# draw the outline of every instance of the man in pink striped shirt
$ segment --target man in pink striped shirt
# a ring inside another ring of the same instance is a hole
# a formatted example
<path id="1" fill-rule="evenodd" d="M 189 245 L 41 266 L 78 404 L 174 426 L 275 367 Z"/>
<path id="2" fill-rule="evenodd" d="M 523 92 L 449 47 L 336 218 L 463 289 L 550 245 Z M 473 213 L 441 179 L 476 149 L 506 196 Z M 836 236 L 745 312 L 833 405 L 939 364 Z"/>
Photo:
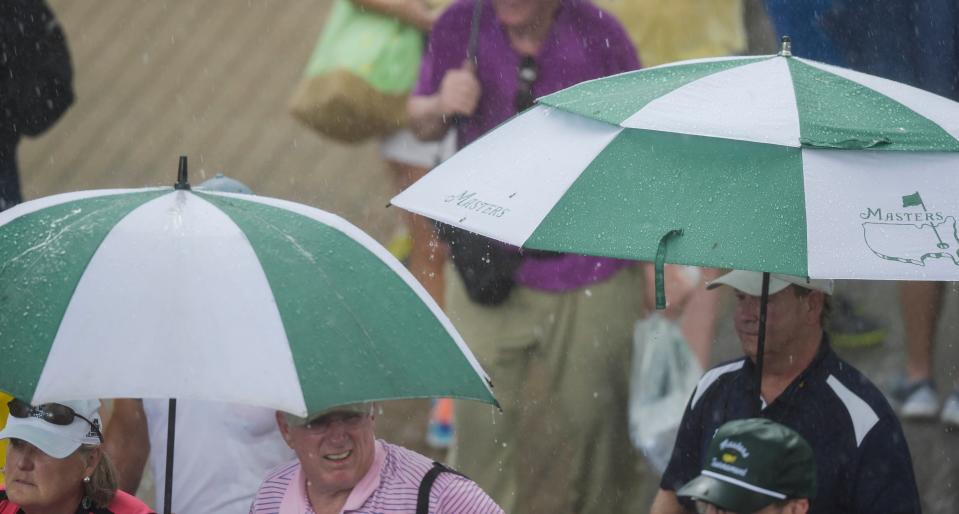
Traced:
<path id="1" fill-rule="evenodd" d="M 374 438 L 374 404 L 367 403 L 336 407 L 313 415 L 305 419 L 278 412 L 277 421 L 284 439 L 297 455 L 297 459 L 272 471 L 259 488 L 250 510 L 250 514 L 301 514 L 380 513 L 413 514 L 417 512 L 417 501 L 423 479 L 435 465 L 430 459 L 410 450 Z M 502 509 L 474 482 L 452 471 L 438 474 L 428 492 L 428 512 L 432 514 L 503 514 Z"/>

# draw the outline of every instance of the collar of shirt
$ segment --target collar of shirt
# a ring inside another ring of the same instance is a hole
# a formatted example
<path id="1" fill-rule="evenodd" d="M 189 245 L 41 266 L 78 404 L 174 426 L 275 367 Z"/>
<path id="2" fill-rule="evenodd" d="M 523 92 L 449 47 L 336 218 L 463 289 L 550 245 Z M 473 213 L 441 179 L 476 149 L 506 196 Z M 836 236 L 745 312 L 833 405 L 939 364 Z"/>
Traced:
<path id="1" fill-rule="evenodd" d="M 378 487 L 380 486 L 382 473 L 385 463 L 386 455 L 386 451 L 381 441 L 377 440 L 375 446 L 374 460 L 370 468 L 361 480 L 353 488 L 343 508 L 343 512 L 359 510 Z"/>
<path id="2" fill-rule="evenodd" d="M 831 351 L 828 335 L 824 332 L 816 355 L 813 360 L 770 405 L 764 402 L 764 412 L 771 407 L 790 407 L 798 400 L 799 392 L 806 387 L 808 381 L 813 380 L 824 381 L 827 375 L 828 361 L 836 355 Z M 755 395 L 756 391 L 755 377 L 756 367 L 750 358 L 745 360 L 743 377 L 749 377 L 744 388 L 750 396 Z"/>

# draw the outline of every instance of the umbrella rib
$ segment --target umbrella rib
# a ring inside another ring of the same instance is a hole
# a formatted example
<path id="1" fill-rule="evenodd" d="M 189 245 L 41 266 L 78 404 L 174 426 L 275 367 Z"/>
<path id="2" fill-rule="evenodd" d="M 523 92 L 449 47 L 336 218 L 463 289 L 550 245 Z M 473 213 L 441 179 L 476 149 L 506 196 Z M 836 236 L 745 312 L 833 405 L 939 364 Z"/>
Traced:
<path id="1" fill-rule="evenodd" d="M 42 249 L 56 241 L 72 227 L 104 209 L 95 209 L 79 217 L 75 221 L 61 227 L 57 232 L 53 233 L 48 232 L 44 240 L 24 250 L 17 255 L 12 257 L 0 267 L 0 275 L 2 275 L 8 268 L 11 265 L 37 250 Z M 54 221 L 50 226 L 53 226 L 73 216 L 78 211 L 74 210 L 71 214 L 62 217 Z"/>

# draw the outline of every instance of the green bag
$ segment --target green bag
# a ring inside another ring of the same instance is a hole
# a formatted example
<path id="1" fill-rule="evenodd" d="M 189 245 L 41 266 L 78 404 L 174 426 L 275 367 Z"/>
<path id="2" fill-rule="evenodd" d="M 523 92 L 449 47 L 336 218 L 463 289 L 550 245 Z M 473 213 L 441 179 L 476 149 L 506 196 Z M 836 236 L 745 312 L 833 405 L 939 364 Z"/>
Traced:
<path id="1" fill-rule="evenodd" d="M 406 125 L 406 99 L 417 78 L 424 45 L 423 35 L 415 28 L 393 18 L 356 7 L 348 0 L 337 0 L 290 103 L 291 112 L 300 121 L 324 135 L 345 142 L 359 142 L 372 137 L 388 134 Z"/>

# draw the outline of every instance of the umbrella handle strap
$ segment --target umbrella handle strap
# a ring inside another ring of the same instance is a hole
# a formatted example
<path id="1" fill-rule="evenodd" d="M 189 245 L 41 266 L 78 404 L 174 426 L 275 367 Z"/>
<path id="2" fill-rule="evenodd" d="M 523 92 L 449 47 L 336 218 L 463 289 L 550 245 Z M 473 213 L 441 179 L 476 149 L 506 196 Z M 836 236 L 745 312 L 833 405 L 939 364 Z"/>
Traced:
<path id="1" fill-rule="evenodd" d="M 682 229 L 672 229 L 661 237 L 659 243 L 654 264 L 655 278 L 655 294 L 656 310 L 662 310 L 666 308 L 666 302 L 664 280 L 664 267 L 665 263 L 667 242 L 673 236 L 680 236 L 684 233 Z"/>

